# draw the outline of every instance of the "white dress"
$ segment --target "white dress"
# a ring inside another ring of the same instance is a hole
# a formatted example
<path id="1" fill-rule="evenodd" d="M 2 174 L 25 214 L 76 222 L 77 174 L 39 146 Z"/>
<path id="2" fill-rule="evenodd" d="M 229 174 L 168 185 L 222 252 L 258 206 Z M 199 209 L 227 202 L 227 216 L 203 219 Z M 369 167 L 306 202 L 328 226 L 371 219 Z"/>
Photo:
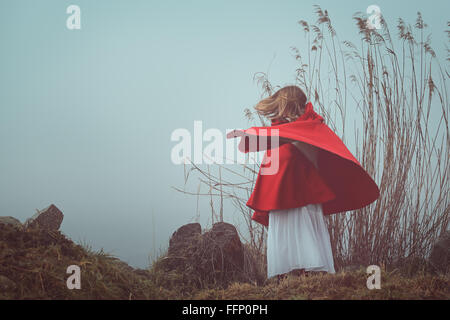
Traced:
<path id="1" fill-rule="evenodd" d="M 297 208 L 282 210 L 274 210 L 269 212 L 269 220 L 267 244 L 267 268 L 269 278 L 281 274 L 286 273 L 295 269 L 305 269 L 305 271 L 325 271 L 329 273 L 335 273 L 329 233 L 325 223 L 321 204 L 311 204 Z"/>

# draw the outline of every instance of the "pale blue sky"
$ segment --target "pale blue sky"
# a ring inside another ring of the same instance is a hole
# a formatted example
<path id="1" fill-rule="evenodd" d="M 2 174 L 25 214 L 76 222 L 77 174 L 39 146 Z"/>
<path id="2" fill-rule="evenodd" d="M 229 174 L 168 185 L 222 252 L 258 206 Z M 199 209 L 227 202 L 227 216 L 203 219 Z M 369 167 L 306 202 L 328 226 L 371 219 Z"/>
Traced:
<path id="1" fill-rule="evenodd" d="M 300 19 L 315 21 L 313 4 L 319 4 L 328 10 L 340 38 L 357 42 L 358 36 L 352 17 L 356 11 L 365 11 L 368 5 L 377 4 L 392 28 L 400 17 L 413 24 L 417 11 L 421 11 L 433 35 L 433 44 L 438 54 L 444 55 L 445 30 L 450 10 L 449 1 L 254 1 L 186 1 L 64 0 L 44 1 L 0 0 L 0 215 L 12 215 L 23 221 L 34 213 L 35 208 L 41 209 L 54 202 L 66 215 L 61 230 L 74 240 L 84 240 L 97 249 L 103 248 L 135 266 L 145 267 L 151 250 L 166 247 L 168 239 L 176 228 L 192 220 L 196 213 L 196 199 L 173 191 L 170 187 L 183 185 L 183 168 L 170 163 L 171 133 L 176 128 L 193 129 L 193 120 L 203 120 L 203 128 L 242 128 L 248 125 L 242 110 L 256 103 L 261 93 L 253 80 L 254 73 L 270 71 L 270 79 L 275 85 L 291 84 L 295 78 L 296 62 L 289 49 L 292 45 L 305 49 L 303 33 L 297 23 Z M 81 30 L 67 30 L 66 25 L 66 7 L 75 3 L 81 7 Z M 205 221 L 209 216 L 207 202 L 201 205 L 200 212 Z"/>

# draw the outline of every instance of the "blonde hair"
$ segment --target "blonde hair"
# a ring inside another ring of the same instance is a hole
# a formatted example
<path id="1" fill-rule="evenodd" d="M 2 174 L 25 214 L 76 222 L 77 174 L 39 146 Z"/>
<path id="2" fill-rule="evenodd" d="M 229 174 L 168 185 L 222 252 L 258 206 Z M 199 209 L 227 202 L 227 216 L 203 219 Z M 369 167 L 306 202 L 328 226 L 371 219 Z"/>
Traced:
<path id="1" fill-rule="evenodd" d="M 259 114 L 266 117 L 271 120 L 283 120 L 292 121 L 297 119 L 304 112 L 306 103 L 306 96 L 300 88 L 294 85 L 290 85 L 278 90 L 277 92 L 257 103 L 254 108 Z"/>

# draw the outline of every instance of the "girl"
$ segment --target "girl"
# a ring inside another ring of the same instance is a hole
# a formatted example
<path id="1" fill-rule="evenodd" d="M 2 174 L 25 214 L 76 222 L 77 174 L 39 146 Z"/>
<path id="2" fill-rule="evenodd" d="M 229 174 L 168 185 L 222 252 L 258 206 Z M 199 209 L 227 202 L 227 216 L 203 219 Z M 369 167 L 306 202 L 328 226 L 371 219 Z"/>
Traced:
<path id="1" fill-rule="evenodd" d="M 257 112 L 271 120 L 272 127 L 254 127 L 243 131 L 235 130 L 229 134 L 227 138 L 242 137 L 239 147 L 242 152 L 257 151 L 267 148 L 266 157 L 277 148 L 279 168 L 275 174 L 263 175 L 261 166 L 252 194 L 247 203 L 254 211 L 252 219 L 268 227 L 267 250 L 267 267 L 268 277 L 279 276 L 294 270 L 303 272 L 316 271 L 335 273 L 333 258 L 329 233 L 325 222 L 324 215 L 360 208 L 374 201 L 379 195 L 378 187 L 340 140 L 324 122 L 323 118 L 314 111 L 311 103 L 306 103 L 306 96 L 298 86 L 286 86 L 269 97 L 260 101 L 255 107 Z M 261 144 L 260 139 L 278 135 L 279 144 L 271 146 L 268 142 Z M 249 143 L 249 136 L 257 137 L 256 143 Z"/>

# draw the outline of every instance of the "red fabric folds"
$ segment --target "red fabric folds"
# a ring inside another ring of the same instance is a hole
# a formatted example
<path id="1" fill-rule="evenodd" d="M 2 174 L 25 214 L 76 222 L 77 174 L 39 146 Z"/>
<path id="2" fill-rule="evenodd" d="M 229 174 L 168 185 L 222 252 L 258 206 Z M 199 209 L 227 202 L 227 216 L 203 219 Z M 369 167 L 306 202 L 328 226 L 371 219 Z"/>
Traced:
<path id="1" fill-rule="evenodd" d="M 295 121 L 282 123 L 278 122 L 273 122 L 271 127 L 253 127 L 246 130 L 236 130 L 228 134 L 227 138 L 242 137 L 238 149 L 243 152 L 250 152 L 266 150 L 265 156 L 260 168 L 254 189 L 247 203 L 254 211 L 252 219 L 268 227 L 268 220 L 269 211 L 273 210 L 294 208 L 314 203 L 322 203 L 324 215 L 359 209 L 375 201 L 379 196 L 379 188 L 373 180 L 336 134 L 324 123 L 324 119 L 314 111 L 310 101 L 306 106 L 305 113 Z M 292 140 L 304 142 L 318 148 L 317 160 L 318 170 L 291 142 Z M 278 169 L 275 174 L 262 174 L 262 170 L 270 164 L 265 164 L 265 159 L 270 158 L 273 151 L 278 151 L 279 161 Z M 267 137 L 279 135 L 280 140 L 279 145 L 273 145 Z"/>

